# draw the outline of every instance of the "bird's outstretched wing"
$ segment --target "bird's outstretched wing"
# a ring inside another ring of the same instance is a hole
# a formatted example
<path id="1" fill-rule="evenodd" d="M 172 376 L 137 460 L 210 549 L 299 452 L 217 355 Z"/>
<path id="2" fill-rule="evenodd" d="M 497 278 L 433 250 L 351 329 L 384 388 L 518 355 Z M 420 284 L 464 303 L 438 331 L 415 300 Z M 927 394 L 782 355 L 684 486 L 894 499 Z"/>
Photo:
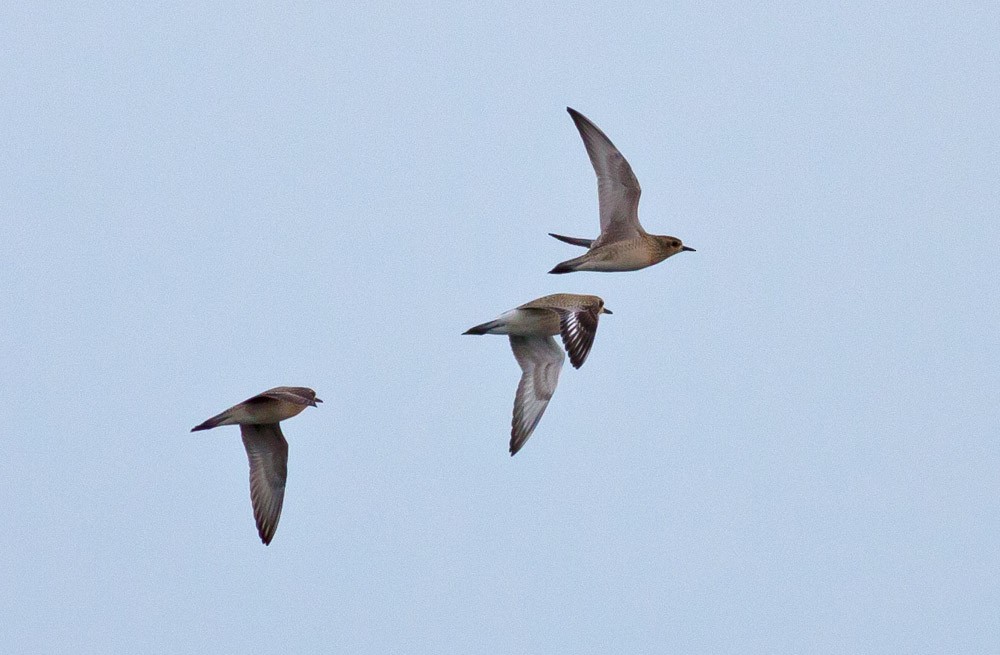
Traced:
<path id="1" fill-rule="evenodd" d="M 250 470 L 250 492 L 254 515 L 260 538 L 265 545 L 269 544 L 273 537 L 280 517 L 287 475 L 288 446 L 278 423 L 271 424 L 244 424 L 240 426 L 243 441 L 247 454 Z"/>
<path id="2" fill-rule="evenodd" d="M 531 435 L 541 418 L 555 390 L 565 356 L 562 350 L 552 337 L 525 337 L 511 335 L 510 341 L 513 352 L 522 370 L 522 374 L 516 393 L 513 413 L 510 446 L 510 452 L 512 456 L 517 453 Z"/>
<path id="3" fill-rule="evenodd" d="M 569 355 L 572 366 L 577 369 L 581 367 L 586 359 L 592 347 L 599 321 L 600 308 L 594 305 L 572 310 L 557 310 L 560 317 L 560 334 L 565 348 Z"/>
<path id="4" fill-rule="evenodd" d="M 595 248 L 609 243 L 636 238 L 646 233 L 638 221 L 638 206 L 641 188 L 628 162 L 605 134 L 587 118 L 572 108 L 566 108 L 578 128 L 598 179 L 600 223 L 601 233 L 591 246 Z"/>

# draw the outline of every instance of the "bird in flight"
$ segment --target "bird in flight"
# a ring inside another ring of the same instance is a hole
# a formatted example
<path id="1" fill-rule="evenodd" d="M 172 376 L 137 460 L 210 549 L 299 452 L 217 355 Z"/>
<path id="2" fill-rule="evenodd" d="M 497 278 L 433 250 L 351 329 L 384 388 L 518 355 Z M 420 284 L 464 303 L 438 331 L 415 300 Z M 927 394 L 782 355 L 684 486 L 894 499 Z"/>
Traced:
<path id="1" fill-rule="evenodd" d="M 512 456 L 518 452 L 537 426 L 555 390 L 565 355 L 552 336 L 559 334 L 574 368 L 580 368 L 590 352 L 601 314 L 613 314 L 604 305 L 604 301 L 595 295 L 555 294 L 536 299 L 504 313 L 496 319 L 468 329 L 464 334 L 475 335 L 491 334 L 508 335 L 514 355 L 523 372 L 515 396 L 509 449 Z"/>
<path id="2" fill-rule="evenodd" d="M 191 430 L 193 432 L 225 425 L 240 425 L 243 442 L 247 453 L 250 470 L 250 489 L 254 515 L 260 538 L 266 546 L 271 542 L 278 523 L 282 507 L 287 471 L 288 446 L 279 425 L 280 421 L 296 416 L 309 406 L 317 406 L 321 401 L 312 389 L 301 387 L 276 387 L 246 400 L 205 421 Z"/>
<path id="3" fill-rule="evenodd" d="M 640 186 L 628 162 L 605 134 L 587 118 L 572 108 L 566 107 L 581 135 L 598 180 L 600 224 L 601 232 L 596 240 L 549 234 L 555 238 L 570 244 L 588 248 L 588 252 L 581 256 L 560 263 L 549 272 L 556 274 L 584 271 L 618 272 L 639 270 L 658 263 L 679 252 L 693 250 L 675 237 L 648 234 L 638 222 L 638 205 L 641 192 Z"/>

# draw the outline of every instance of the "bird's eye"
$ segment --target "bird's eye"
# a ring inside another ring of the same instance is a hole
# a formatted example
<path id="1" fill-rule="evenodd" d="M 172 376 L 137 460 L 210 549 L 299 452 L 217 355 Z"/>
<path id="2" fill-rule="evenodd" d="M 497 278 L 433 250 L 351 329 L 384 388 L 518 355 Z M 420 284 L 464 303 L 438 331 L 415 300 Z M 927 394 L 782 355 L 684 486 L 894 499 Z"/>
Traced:
<path id="1" fill-rule="evenodd" d="M 675 248 L 680 246 L 681 245 L 679 241 L 675 240 L 672 242 L 672 246 L 675 247 Z"/>

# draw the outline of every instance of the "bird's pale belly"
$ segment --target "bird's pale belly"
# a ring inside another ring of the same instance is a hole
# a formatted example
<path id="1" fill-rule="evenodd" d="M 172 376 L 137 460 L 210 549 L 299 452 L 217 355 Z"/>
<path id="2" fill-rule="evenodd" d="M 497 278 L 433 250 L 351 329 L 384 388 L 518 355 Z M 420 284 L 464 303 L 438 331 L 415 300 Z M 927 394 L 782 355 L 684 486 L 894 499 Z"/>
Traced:
<path id="1" fill-rule="evenodd" d="M 621 272 L 638 270 L 649 266 L 659 261 L 646 243 L 640 240 L 628 242 L 619 242 L 600 247 L 591 251 L 587 254 L 585 263 L 577 267 L 577 270 L 603 272 Z"/>
<path id="2" fill-rule="evenodd" d="M 560 323 L 558 315 L 555 311 L 547 310 L 530 310 L 516 309 L 503 314 L 504 324 L 501 334 L 525 336 L 546 336 L 560 334 Z"/>

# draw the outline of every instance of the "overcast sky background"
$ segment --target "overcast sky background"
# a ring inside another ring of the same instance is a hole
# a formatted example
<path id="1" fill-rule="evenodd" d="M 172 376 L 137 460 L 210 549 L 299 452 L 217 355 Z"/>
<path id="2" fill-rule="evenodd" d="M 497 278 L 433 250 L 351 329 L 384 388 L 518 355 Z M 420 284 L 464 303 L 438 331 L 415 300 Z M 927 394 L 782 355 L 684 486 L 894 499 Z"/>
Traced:
<path id="1" fill-rule="evenodd" d="M 24 3 L 0 8 L 0 231 L 2 455 L 0 642 L 13 653 L 353 652 L 358 653 L 778 653 L 995 652 L 1000 649 L 1000 303 L 998 299 L 1000 128 L 1000 11 L 992 3 L 678 3 L 329 5 L 218 3 Z M 506 453 L 518 369 L 505 338 L 460 336 L 463 331 L 529 299 L 555 292 L 597 293 L 615 313 L 602 319 L 592 353 L 581 371 L 568 366 L 540 427 L 516 458 Z M 592 118 L 627 156 L 644 190 L 639 216 L 650 233 L 676 235 L 698 250 L 635 273 L 545 275 L 554 264 L 583 252 L 545 235 L 597 236 L 596 180 L 566 105 Z M 272 546 L 261 545 L 252 521 L 245 458 L 237 427 L 190 434 L 192 425 L 276 384 L 311 386 L 327 402 L 284 424 L 291 455 L 284 511 Z"/>

